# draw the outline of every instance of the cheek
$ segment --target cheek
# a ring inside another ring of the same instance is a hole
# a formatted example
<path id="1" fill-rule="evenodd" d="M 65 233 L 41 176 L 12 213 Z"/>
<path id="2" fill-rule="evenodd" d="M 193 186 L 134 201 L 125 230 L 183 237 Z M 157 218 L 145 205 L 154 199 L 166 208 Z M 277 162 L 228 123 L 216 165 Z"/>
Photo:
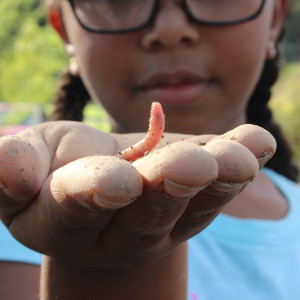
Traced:
<path id="1" fill-rule="evenodd" d="M 132 56 L 128 46 L 125 47 L 122 38 L 116 38 L 113 36 L 96 36 L 90 38 L 86 35 L 81 39 L 82 43 L 77 54 L 78 58 L 80 73 L 83 79 L 87 85 L 88 89 L 92 91 L 93 95 L 103 99 L 110 95 L 115 97 L 119 92 L 128 93 L 127 89 L 130 85 L 130 72 L 127 71 L 134 67 L 131 62 Z M 122 49 L 117 51 L 116 49 Z M 124 74 L 126 71 L 126 77 Z"/>
<path id="2" fill-rule="evenodd" d="M 147 120 L 149 112 L 149 106 L 145 112 L 140 112 L 139 116 L 136 116 L 136 107 L 134 107 L 133 95 L 134 86 L 139 60 L 133 48 L 135 41 L 129 41 L 129 36 L 124 35 L 124 39 L 119 36 L 104 36 L 94 37 L 89 39 L 85 33 L 85 37 L 81 38 L 82 44 L 77 54 L 79 65 L 80 75 L 92 98 L 96 102 L 100 103 L 110 115 L 112 119 L 117 120 L 119 124 L 124 127 L 132 126 L 129 130 L 142 131 L 146 130 L 147 124 Z"/>
<path id="3" fill-rule="evenodd" d="M 260 77 L 265 60 L 265 56 L 266 34 L 258 29 L 259 26 L 254 26 L 250 23 L 248 24 L 240 25 L 236 30 L 231 29 L 231 33 L 227 35 L 226 41 L 223 41 L 223 47 L 217 47 L 214 49 L 221 49 L 222 53 L 219 55 L 220 59 L 219 64 L 219 73 L 221 84 L 228 96 L 230 96 L 240 101 L 244 98 L 244 107 L 255 88 Z"/>
<path id="4" fill-rule="evenodd" d="M 133 54 L 129 45 L 133 44 L 129 39 L 128 35 L 121 36 L 105 35 L 90 33 L 81 28 L 74 16 L 66 7 L 64 11 L 65 22 L 67 25 L 67 30 L 70 43 L 74 45 L 75 49 L 75 55 L 79 68 L 80 75 L 93 98 L 102 99 L 105 93 L 112 96 L 125 86 L 129 82 L 124 81 L 124 70 L 130 70 L 131 62 Z"/>
<path id="5" fill-rule="evenodd" d="M 229 62 L 223 64 L 224 68 L 223 72 L 228 76 L 223 80 L 234 81 L 238 84 L 228 85 L 233 89 L 240 89 L 244 90 L 245 96 L 250 96 L 260 77 L 266 58 L 266 48 L 269 41 L 269 33 L 271 26 L 271 22 L 272 18 L 271 13 L 272 9 L 265 9 L 262 15 L 258 19 L 225 29 L 224 30 L 223 39 L 219 42 L 224 45 L 222 49 L 224 52 L 223 59 Z M 226 35 L 226 30 L 228 31 Z"/>

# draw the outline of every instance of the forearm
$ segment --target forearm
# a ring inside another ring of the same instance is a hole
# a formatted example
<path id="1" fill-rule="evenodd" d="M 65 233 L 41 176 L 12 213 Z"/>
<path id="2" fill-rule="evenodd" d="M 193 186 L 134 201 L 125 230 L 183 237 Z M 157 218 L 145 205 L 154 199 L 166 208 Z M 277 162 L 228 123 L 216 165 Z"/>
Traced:
<path id="1" fill-rule="evenodd" d="M 28 300 L 35 300 L 39 299 L 39 288 L 40 268 L 38 265 L 16 262 L 0 261 L 0 299 L 11 300 L 21 299 Z"/>
<path id="2" fill-rule="evenodd" d="M 186 298 L 187 274 L 187 257 L 186 244 L 182 244 L 166 257 L 152 264 L 132 267 L 128 268 L 102 269 L 72 264 L 56 259 L 48 257 L 44 258 L 42 269 L 41 288 L 41 300 L 64 299 L 70 299 L 74 300 L 78 299 L 93 300 L 97 299 L 106 300 L 132 299 L 163 300 L 167 299 L 178 300 L 182 300 Z"/>

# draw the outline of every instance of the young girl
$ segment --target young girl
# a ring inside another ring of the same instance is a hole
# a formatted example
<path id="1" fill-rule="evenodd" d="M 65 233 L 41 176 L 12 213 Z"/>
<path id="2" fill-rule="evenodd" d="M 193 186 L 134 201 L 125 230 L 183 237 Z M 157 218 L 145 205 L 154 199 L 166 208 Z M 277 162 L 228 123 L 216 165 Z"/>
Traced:
<path id="1" fill-rule="evenodd" d="M 194 299 L 299 299 L 300 257 L 298 186 L 291 181 L 297 181 L 297 170 L 291 160 L 291 153 L 267 106 L 271 87 L 277 79 L 277 47 L 288 5 L 287 0 L 219 1 L 127 1 L 55 0 L 48 3 L 49 20 L 61 37 L 71 58 L 70 72 L 65 75 L 56 102 L 55 119 L 81 120 L 83 107 L 90 97 L 95 101 L 100 101 L 110 115 L 114 135 L 104 134 L 79 123 L 67 122 L 47 123 L 19 134 L 19 138 L 8 137 L 0 139 L 1 163 L 0 176 L 3 188 L 1 196 L 1 218 L 15 237 L 27 246 L 46 254 L 42 268 L 42 299 Z M 150 103 L 157 100 L 163 105 L 166 117 L 166 131 L 174 134 L 165 134 L 157 150 L 131 164 L 117 157 L 117 153 L 141 138 L 141 134 L 127 134 L 146 130 L 147 119 Z M 279 148 L 268 167 L 258 173 L 255 179 L 246 185 L 273 154 L 274 146 L 272 138 L 262 129 L 247 124 L 224 135 L 213 137 L 246 123 L 254 123 L 267 129 L 275 136 Z M 222 211 L 206 229 L 201 231 Z M 188 255 L 188 276 L 186 268 Z"/>

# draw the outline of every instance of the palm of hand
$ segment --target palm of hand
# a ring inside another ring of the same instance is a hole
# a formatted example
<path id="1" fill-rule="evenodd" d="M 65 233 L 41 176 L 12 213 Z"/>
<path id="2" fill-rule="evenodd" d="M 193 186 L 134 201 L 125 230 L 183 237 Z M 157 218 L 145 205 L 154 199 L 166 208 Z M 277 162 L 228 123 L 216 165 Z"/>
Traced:
<path id="1" fill-rule="evenodd" d="M 132 163 L 120 158 L 116 154 L 124 147 L 140 139 L 141 134 L 126 136 L 101 133 L 82 124 L 71 122 L 44 123 L 43 124 L 23 132 L 17 137 L 4 137 L 0 139 L 0 180 L 3 186 L 0 196 L 0 208 L 1 218 L 15 237 L 27 246 L 46 254 L 80 263 L 96 266 L 118 266 L 149 262 L 159 259 L 183 241 L 203 230 L 215 217 L 227 202 L 231 200 L 256 174 L 262 165 L 275 151 L 275 143 L 273 137 L 263 129 L 249 125 L 242 126 L 224 135 L 210 138 L 204 136 L 192 137 L 173 134 L 166 134 L 158 149 Z"/>

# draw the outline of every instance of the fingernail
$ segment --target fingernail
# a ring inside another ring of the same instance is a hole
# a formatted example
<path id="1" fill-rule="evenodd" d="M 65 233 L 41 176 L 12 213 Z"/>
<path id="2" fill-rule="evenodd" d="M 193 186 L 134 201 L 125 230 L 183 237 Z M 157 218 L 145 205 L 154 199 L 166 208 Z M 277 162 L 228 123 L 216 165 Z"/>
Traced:
<path id="1" fill-rule="evenodd" d="M 195 195 L 200 191 L 206 187 L 197 188 L 191 187 L 175 183 L 172 181 L 166 178 L 165 178 L 163 182 L 163 190 L 164 194 L 168 197 L 177 198 L 181 198 L 190 197 Z"/>
<path id="2" fill-rule="evenodd" d="M 106 199 L 105 199 L 98 194 L 96 193 L 94 193 L 92 197 L 93 202 L 98 206 L 105 208 L 112 209 L 117 209 L 123 207 L 124 207 L 130 204 L 136 200 L 136 198 L 134 198 L 127 202 L 115 202 L 109 201 Z"/>
<path id="3" fill-rule="evenodd" d="M 260 168 L 262 168 L 265 164 L 273 155 L 273 153 L 264 152 L 262 153 L 260 158 L 257 158 L 259 165 Z"/>
<path id="4" fill-rule="evenodd" d="M 226 183 L 218 181 L 213 181 L 209 186 L 207 189 L 207 192 L 210 193 L 210 192 L 216 194 L 230 194 L 238 192 L 242 190 L 248 183 L 252 181 L 252 179 L 250 179 L 243 183 L 232 183 L 230 182 Z"/>

